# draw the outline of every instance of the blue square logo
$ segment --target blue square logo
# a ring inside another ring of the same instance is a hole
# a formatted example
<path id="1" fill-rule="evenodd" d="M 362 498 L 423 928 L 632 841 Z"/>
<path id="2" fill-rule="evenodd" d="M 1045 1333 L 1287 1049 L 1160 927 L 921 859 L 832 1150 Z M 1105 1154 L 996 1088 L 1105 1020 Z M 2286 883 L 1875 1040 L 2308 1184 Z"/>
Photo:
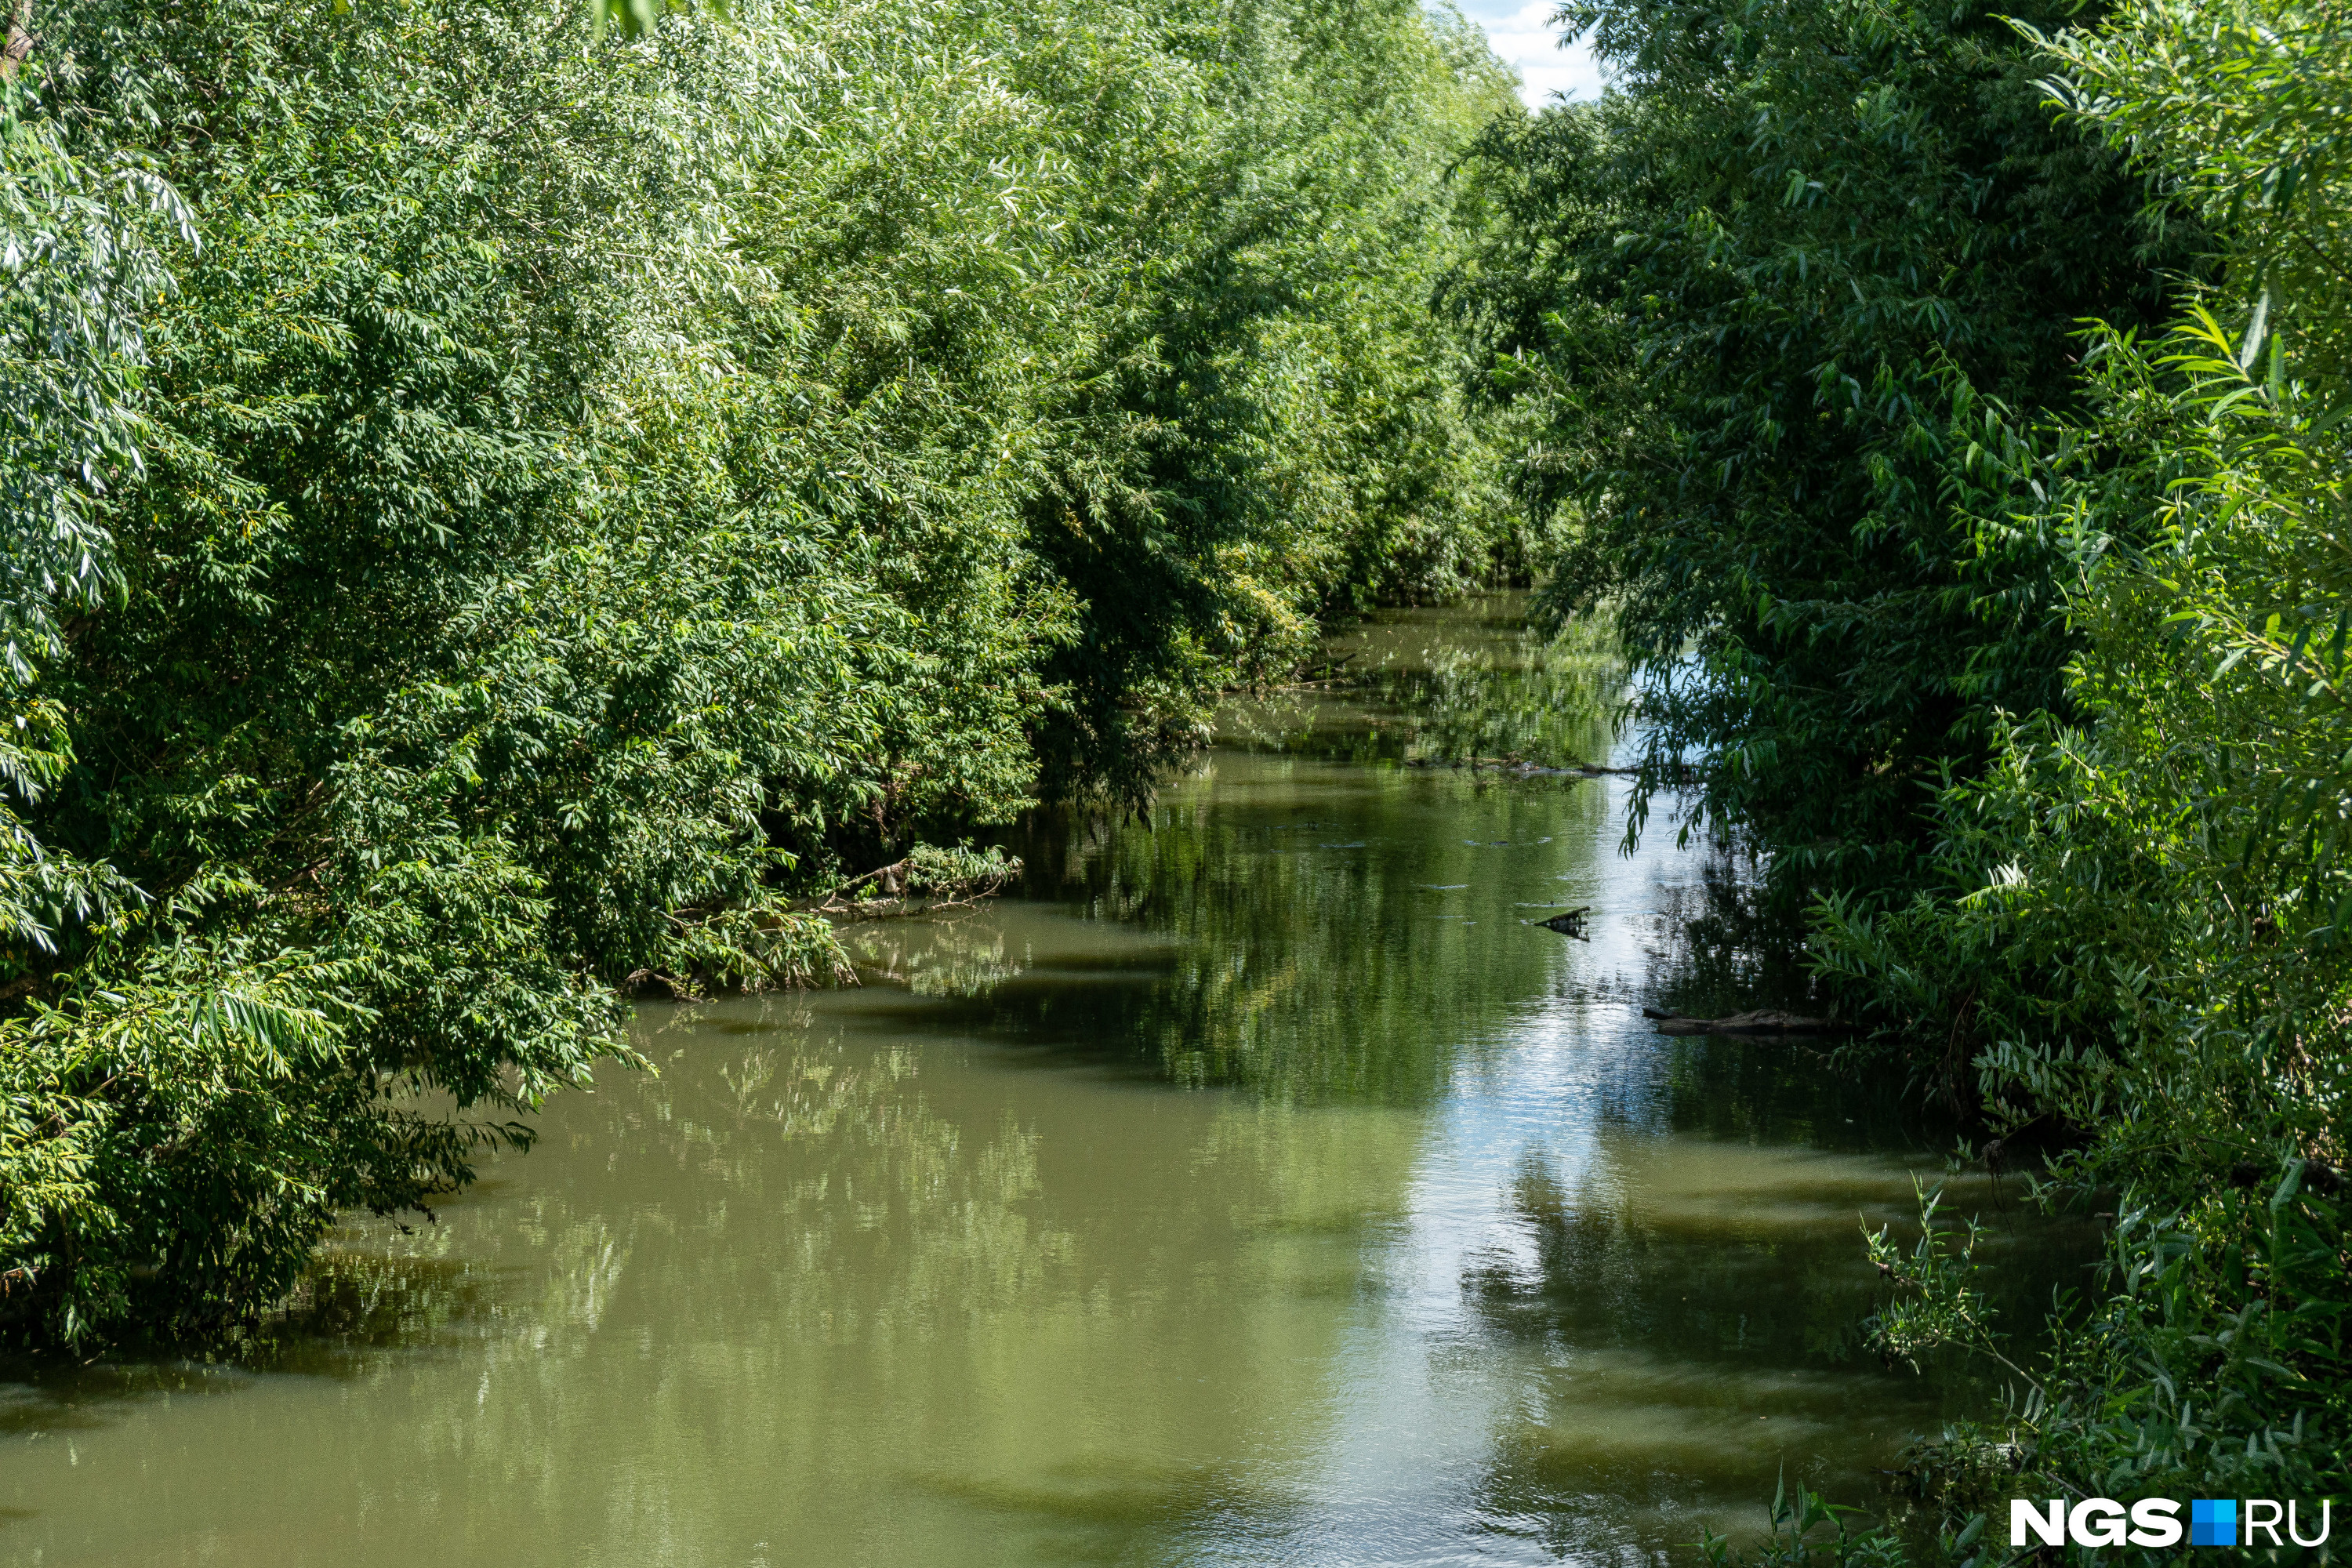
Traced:
<path id="1" fill-rule="evenodd" d="M 2235 1500 L 2192 1500 L 2190 1506 L 2189 1544 L 2193 1546 L 2236 1546 L 2237 1504 Z"/>

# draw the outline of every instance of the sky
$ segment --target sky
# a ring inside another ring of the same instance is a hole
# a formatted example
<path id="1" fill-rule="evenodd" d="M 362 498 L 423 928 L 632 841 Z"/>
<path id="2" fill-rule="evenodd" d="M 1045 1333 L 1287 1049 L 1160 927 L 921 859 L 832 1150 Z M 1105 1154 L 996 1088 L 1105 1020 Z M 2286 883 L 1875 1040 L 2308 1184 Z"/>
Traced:
<path id="1" fill-rule="evenodd" d="M 1598 97 L 1602 80 L 1596 64 L 1582 47 L 1564 50 L 1559 47 L 1559 31 L 1549 20 L 1559 0 L 1536 0 L 1518 5 L 1511 0 L 1462 0 L 1464 12 L 1486 29 L 1496 54 L 1517 68 L 1523 80 L 1522 96 L 1531 107 L 1542 107 L 1556 92 L 1586 99 Z"/>

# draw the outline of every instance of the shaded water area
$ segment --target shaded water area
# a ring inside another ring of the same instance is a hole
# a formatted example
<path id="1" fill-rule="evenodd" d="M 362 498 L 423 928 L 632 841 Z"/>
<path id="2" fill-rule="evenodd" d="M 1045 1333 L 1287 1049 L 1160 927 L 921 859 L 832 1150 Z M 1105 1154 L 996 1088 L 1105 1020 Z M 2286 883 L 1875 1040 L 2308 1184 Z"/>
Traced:
<path id="1" fill-rule="evenodd" d="M 309 1298 L 242 1363 L 101 1365 L 6 1384 L 0 1423 L 0 1557 L 27 1564 L 1308 1564 L 1688 1562 L 1701 1528 L 1750 1531 L 1780 1474 L 1876 1506 L 1905 1439 L 1997 1397 L 1963 1368 L 1888 1369 L 1859 1344 L 1876 1287 L 1857 1227 L 1912 1212 L 1912 1173 L 1940 1173 L 1947 1136 L 1899 1096 L 1851 1082 L 1800 1045 L 1654 1036 L 1641 1005 L 1730 1009 L 1770 999 L 1752 958 L 1693 942 L 1709 864 L 1663 828 L 1622 856 L 1625 784 L 1442 765 L 1481 755 L 1556 763 L 1606 752 L 1608 689 L 1598 662 L 1530 643 L 1508 597 L 1385 616 L 1335 644 L 1332 684 L 1231 710 L 1221 742 L 1134 821 L 1054 826 L 1014 841 L 1031 865 L 1024 894 L 958 919 L 872 923 L 856 931 L 858 988 L 644 1010 L 636 1038 L 658 1076 L 614 1071 L 547 1110 L 541 1142 L 408 1235 L 362 1224 L 341 1235 Z M 1952 1190 L 1986 1214 L 2013 1322 L 2033 1321 L 2052 1286 L 2079 1284 L 2085 1237 L 2023 1215 L 1978 1178 Z M 1590 904 L 1589 943 L 1530 922 Z"/>

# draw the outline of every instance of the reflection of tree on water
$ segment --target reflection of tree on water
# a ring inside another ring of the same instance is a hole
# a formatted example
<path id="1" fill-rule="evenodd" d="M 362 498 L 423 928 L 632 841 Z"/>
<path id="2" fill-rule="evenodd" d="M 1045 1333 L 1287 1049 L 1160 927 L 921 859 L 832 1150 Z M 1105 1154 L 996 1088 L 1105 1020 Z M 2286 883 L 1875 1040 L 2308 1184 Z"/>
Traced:
<path id="1" fill-rule="evenodd" d="M 935 1112 L 926 1095 L 919 1053 L 908 1042 L 874 1043 L 837 1026 L 765 1031 L 722 1057 L 704 1049 L 675 1056 L 655 1103 L 639 1111 L 639 1128 L 656 1133 L 697 1179 L 676 1191 L 698 1210 L 680 1220 L 733 1232 L 741 1239 L 715 1260 L 741 1284 L 705 1310 L 724 1313 L 730 1300 L 814 1342 L 855 1340 L 877 1331 L 921 1331 L 952 1317 L 1003 1310 L 1069 1256 L 1069 1239 L 1017 1206 L 1037 1194 L 1036 1135 L 1006 1109 L 983 1135 Z M 714 1255 L 698 1248 L 685 1257 L 709 1291 Z"/>
<path id="2" fill-rule="evenodd" d="M 1658 891 L 1663 895 L 1654 921 L 1648 990 L 1659 1009 L 1697 1016 L 1711 1016 L 1749 1008 L 1770 1007 L 1816 1015 L 1828 1009 L 1806 964 L 1804 921 L 1801 914 L 1768 908 L 1761 900 L 1754 868 L 1734 847 L 1716 842 L 1694 868 L 1697 875 Z M 1653 824 L 1653 832 L 1671 832 L 1672 826 Z"/>
<path id="3" fill-rule="evenodd" d="M 570 1331 L 593 1331 L 627 1262 L 608 1225 L 593 1219 L 562 1226 L 537 1260 L 538 1290 L 518 1295 L 512 1270 L 464 1252 L 451 1226 L 401 1226 L 359 1219 L 334 1232 L 287 1299 L 228 1343 L 229 1355 L 194 1361 L 169 1358 L 82 1364 L 51 1360 L 8 1367 L 16 1396 L 0 1409 L 0 1432 L 37 1432 L 103 1424 L 129 1405 L 155 1395 L 227 1395 L 247 1388 L 257 1374 L 362 1380 L 398 1368 L 420 1352 L 522 1338 L 544 1346 L 551 1323 Z"/>
<path id="4" fill-rule="evenodd" d="M 1026 895 L 1076 902 L 1089 915 L 1175 938 L 1166 973 L 1146 984 L 1078 989 L 1007 986 L 998 992 L 992 1022 L 1034 1037 L 1130 1043 L 1185 1084 L 1243 1084 L 1278 1097 L 1424 1104 L 1444 1088 L 1461 1043 L 1501 1005 L 1545 992 L 1561 959 L 1556 938 L 1523 927 L 1536 900 L 1560 897 L 1559 873 L 1581 868 L 1587 823 L 1607 802 L 1580 781 L 1356 765 L 1375 759 L 1512 755 L 1555 763 L 1604 754 L 1622 672 L 1589 629 L 1549 643 L 1525 630 L 1518 595 L 1496 595 L 1464 611 L 1401 613 L 1369 623 L 1330 647 L 1344 674 L 1327 686 L 1231 706 L 1221 721 L 1226 743 L 1192 778 L 1172 782 L 1147 816 L 1118 826 L 1050 818 L 1019 846 L 1030 868 Z"/>
<path id="5" fill-rule="evenodd" d="M 1334 761 L 1449 763 L 1510 758 L 1549 767 L 1605 761 L 1625 678 L 1606 622 L 1574 622 L 1556 638 L 1544 638 L 1524 624 L 1524 595 L 1496 595 L 1462 610 L 1392 614 L 1331 640 L 1312 673 L 1324 677 L 1314 685 L 1231 706 L 1219 717 L 1220 738 L 1227 744 Z"/>
<path id="6" fill-rule="evenodd" d="M 355 1371 L 364 1364 L 364 1352 L 443 1344 L 482 1330 L 499 1308 L 502 1279 L 473 1260 L 387 1250 L 379 1236 L 347 1233 L 321 1252 L 288 1300 L 240 1348 L 244 1364 L 275 1372 L 335 1373 Z"/>
<path id="7" fill-rule="evenodd" d="M 707 1272 L 709 1256 L 644 1244 L 687 1226 L 754 1231 L 751 1255 L 772 1254 L 774 1237 L 792 1237 L 793 1264 L 756 1289 L 749 1279 L 737 1300 L 814 1342 L 865 1333 L 882 1324 L 935 1324 L 941 1313 L 1003 1310 L 1069 1250 L 1067 1236 L 1040 1229 L 1013 1206 L 1036 1194 L 1035 1137 L 1007 1111 L 991 1137 L 973 1140 L 925 1104 L 915 1053 L 904 1047 L 864 1047 L 834 1031 L 774 1027 L 772 1016 L 730 1051 L 710 1051 L 711 1008 L 677 1009 L 701 1031 L 702 1049 L 669 1051 L 661 1077 L 628 1094 L 580 1098 L 562 1130 L 571 1142 L 633 1150 L 690 1176 L 651 1210 L 615 1166 L 606 1185 L 592 1164 L 561 1194 L 536 1198 L 509 1220 L 540 1285 L 518 1295 L 510 1267 L 480 1256 L 484 1238 L 455 1205 L 447 1226 L 353 1225 L 246 1347 L 245 1363 L 275 1371 L 356 1371 L 356 1351 L 425 1346 L 463 1337 L 523 1335 L 534 1352 L 595 1334 L 622 1283 L 659 1296 L 685 1287 L 664 1274 L 682 1265 Z M 802 1012 L 788 1001 L 756 1000 L 744 1005 L 761 1014 Z M 803 1151 L 801 1158 L 776 1158 L 778 1142 Z M 725 1310 L 724 1298 L 705 1300 L 703 1310 Z"/>
<path id="8" fill-rule="evenodd" d="M 1604 1137 L 1588 1165 L 1571 1176 L 1540 1157 L 1525 1160 L 1512 1191 L 1517 1245 L 1486 1257 L 1464 1279 L 1465 1297 L 1491 1330 L 1528 1347 L 1543 1366 L 1495 1439 L 1495 1460 L 1481 1494 L 1489 1513 L 1566 1555 L 1650 1561 L 1664 1541 L 1696 1540 L 1700 1512 L 1746 1511 L 1769 1495 L 1777 1475 L 1867 1499 L 1899 1454 L 1903 1431 L 1920 1433 L 1998 1398 L 1991 1380 L 1958 1362 L 1930 1365 L 1925 1377 L 1880 1367 L 1863 1344 L 1859 1325 L 1877 1300 L 1879 1281 L 1857 1246 L 1856 1216 L 1901 1222 L 1910 1188 L 1883 1160 L 1740 1143 Z M 2027 1321 L 2081 1271 L 2050 1237 L 2011 1236 L 2001 1268 L 2004 1304 Z M 1890 1434 L 1877 1454 L 1855 1450 L 1853 1435 L 1873 1430 Z"/>
<path id="9" fill-rule="evenodd" d="M 1447 1083 L 1455 1050 L 1499 1007 L 1547 991 L 1561 959 L 1558 937 L 1525 927 L 1520 904 L 1573 860 L 1560 835 L 1564 822 L 1597 805 L 1562 780 L 1484 790 L 1462 777 L 1396 771 L 1348 773 L 1342 789 L 1318 764 L 1227 757 L 1218 763 L 1216 805 L 1193 789 L 1171 789 L 1144 823 L 1103 837 L 1080 827 L 1024 842 L 1031 897 L 1059 895 L 1093 914 L 1177 939 L 1160 973 L 1123 987 L 1005 986 L 993 994 L 988 1021 L 1024 1035 L 1147 1053 L 1180 1083 L 1244 1085 L 1279 1097 L 1423 1104 Z"/>
<path id="10" fill-rule="evenodd" d="M 917 996 L 967 997 L 981 994 L 1015 977 L 1024 965 L 1003 925 L 977 913 L 916 921 L 881 921 L 849 929 L 843 936 L 845 949 L 864 982 L 900 985 Z"/>
<path id="11" fill-rule="evenodd" d="M 1313 1112 L 1255 1096 L 1175 1096 L 1092 1075 L 970 1070 L 961 1053 L 984 1047 L 879 988 L 813 999 L 751 1000 L 652 1010 L 635 1042 L 658 1068 L 564 1100 L 517 1184 L 504 1168 L 414 1235 L 355 1226 L 256 1352 L 264 1371 L 332 1373 L 356 1402 L 384 1400 L 424 1419 L 324 1419 L 278 1378 L 268 1397 L 366 1464 L 337 1507 L 400 1507 L 440 1531 L 457 1527 L 497 1489 L 500 1528 L 537 1531 L 630 1561 L 739 1561 L 744 1508 L 793 1522 L 794 1540 L 826 1543 L 804 1561 L 852 1561 L 858 1542 L 877 1561 L 926 1561 L 977 1536 L 1006 1541 L 1007 1560 L 1192 1561 L 1186 1542 L 1279 1543 L 1295 1526 L 1299 1484 L 1286 1459 L 1327 1441 L 1337 1300 L 1354 1291 L 1367 1230 L 1397 1222 L 1423 1123 L 1369 1107 Z M 647 1454 L 665 1461 L 646 1485 L 635 1467 Z M 342 1475 L 333 1457 L 302 1473 Z"/>
<path id="12" fill-rule="evenodd" d="M 1722 1376 L 1749 1366 L 1783 1370 L 1796 1362 L 1844 1363 L 1855 1352 L 1875 1277 L 1851 1237 L 1856 1214 L 1900 1215 L 1884 1165 L 1786 1150 L 1772 1157 L 1744 1147 L 1713 1155 L 1702 1145 L 1664 1159 L 1645 1145 L 1604 1138 L 1591 1166 L 1571 1182 L 1538 1155 L 1523 1159 L 1511 1195 L 1527 1251 L 1493 1259 L 1465 1280 L 1489 1322 L 1582 1352 L 1673 1347 L 1675 1355 L 1712 1363 Z"/>
<path id="13" fill-rule="evenodd" d="M 1912 1172 L 1940 1177 L 1939 1135 L 1912 1100 L 1825 1073 L 1821 1058 L 1780 1042 L 1697 1038 L 1658 1042 L 1601 1094 L 1598 1133 L 1570 1160 L 1538 1150 L 1523 1156 L 1510 1191 L 1514 1234 L 1465 1270 L 1464 1299 L 1480 1321 L 1537 1365 L 1511 1417 L 1495 1432 L 1495 1459 L 1481 1494 L 1492 1516 L 1567 1556 L 1651 1562 L 1663 1542 L 1695 1541 L 1703 1514 L 1713 1528 L 1756 1514 L 1780 1474 L 1859 1500 L 1879 1495 L 1898 1520 L 1906 1504 L 1879 1485 L 1907 1439 L 1999 1401 L 1991 1370 L 1950 1358 L 1915 1373 L 1885 1365 L 1866 1349 L 1861 1326 L 1884 1292 L 1860 1243 L 1860 1225 L 1914 1226 Z M 2097 1248 L 2091 1232 L 2012 1209 L 1987 1241 L 1999 1253 L 1997 1308 L 2016 1326 L 2039 1322 L 2054 1292 L 2079 1288 Z M 1954 1198 L 1969 1207 L 1990 1207 L 1990 1182 L 1981 1176 L 1952 1178 Z"/>

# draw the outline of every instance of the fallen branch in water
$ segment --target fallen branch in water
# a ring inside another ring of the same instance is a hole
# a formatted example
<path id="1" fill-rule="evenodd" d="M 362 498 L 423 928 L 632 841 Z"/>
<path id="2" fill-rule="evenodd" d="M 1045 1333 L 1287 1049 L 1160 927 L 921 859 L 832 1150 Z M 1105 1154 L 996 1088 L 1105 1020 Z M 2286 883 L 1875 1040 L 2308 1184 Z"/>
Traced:
<path id="1" fill-rule="evenodd" d="M 1532 923 L 1580 941 L 1591 941 L 1584 928 L 1585 918 L 1590 912 L 1590 906 L 1585 906 Z"/>
<path id="2" fill-rule="evenodd" d="M 1656 1034 L 1676 1036 L 1716 1035 L 1737 1036 L 1811 1036 L 1850 1033 L 1853 1026 L 1830 1018 L 1806 1016 L 1771 1009 L 1759 1009 L 1717 1018 L 1703 1018 L 1670 1014 L 1644 1006 L 1642 1016 L 1657 1023 Z"/>
<path id="3" fill-rule="evenodd" d="M 1424 768 L 1448 767 L 1506 773 L 1523 777 L 1549 776 L 1591 777 L 1605 775 L 1633 775 L 1638 769 L 1601 766 L 1579 763 L 1555 767 L 1515 758 L 1470 758 L 1465 759 L 1412 758 L 1405 761 L 1408 766 Z"/>
<path id="4" fill-rule="evenodd" d="M 997 894 L 1022 872 L 1023 862 L 998 850 L 941 849 L 920 845 L 902 859 L 877 868 L 842 884 L 809 909 L 833 918 L 854 921 L 969 909 Z"/>
<path id="5" fill-rule="evenodd" d="M 1325 658 L 1316 663 L 1303 662 L 1293 668 L 1288 678 L 1277 683 L 1275 689 L 1283 690 L 1313 689 L 1352 683 L 1363 678 L 1359 674 L 1347 672 L 1345 667 L 1353 662 L 1359 655 L 1352 652 Z M 1310 668 L 1320 672 L 1310 675 Z"/>

